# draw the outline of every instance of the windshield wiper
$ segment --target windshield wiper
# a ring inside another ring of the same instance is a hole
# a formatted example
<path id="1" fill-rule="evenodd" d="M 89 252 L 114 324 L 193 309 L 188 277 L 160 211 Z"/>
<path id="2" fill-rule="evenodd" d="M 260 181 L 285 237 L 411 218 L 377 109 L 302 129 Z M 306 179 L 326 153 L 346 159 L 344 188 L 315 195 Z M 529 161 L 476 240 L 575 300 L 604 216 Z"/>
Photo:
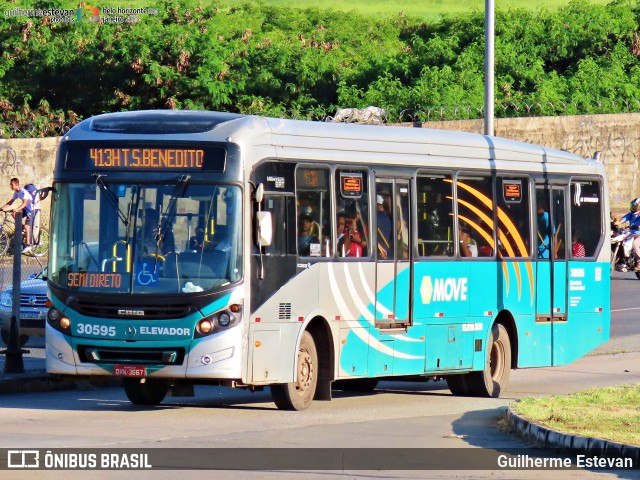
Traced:
<path id="1" fill-rule="evenodd" d="M 122 222 L 125 227 L 128 226 L 129 220 L 129 216 L 124 213 L 120 210 L 118 198 L 109 188 L 104 182 L 103 178 L 107 175 L 95 173 L 91 176 L 96 178 L 96 184 L 106 195 L 106 197 L 117 212 L 118 216 Z"/>
<path id="2" fill-rule="evenodd" d="M 125 237 L 125 244 L 129 245 L 132 233 L 132 229 L 135 228 L 135 221 L 131 222 L 132 216 L 136 217 L 140 200 L 140 188 L 134 184 L 132 187 L 131 198 L 129 202 L 127 215 L 128 223 L 124 225 L 126 226 Z M 134 199 L 134 194 L 135 196 L 135 202 Z"/>
<path id="3" fill-rule="evenodd" d="M 181 176 L 176 185 L 165 210 L 159 217 L 157 232 L 155 237 L 156 245 L 154 273 L 156 269 L 158 256 L 161 247 L 173 223 L 176 213 L 175 202 L 184 195 L 189 181 L 191 177 L 188 175 Z"/>

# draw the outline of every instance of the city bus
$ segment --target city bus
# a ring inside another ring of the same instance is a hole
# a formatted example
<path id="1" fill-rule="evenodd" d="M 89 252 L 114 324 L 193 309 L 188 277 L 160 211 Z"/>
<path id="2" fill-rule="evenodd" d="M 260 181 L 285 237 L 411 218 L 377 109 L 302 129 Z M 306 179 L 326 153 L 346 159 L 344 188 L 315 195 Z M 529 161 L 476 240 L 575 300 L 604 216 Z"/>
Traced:
<path id="1" fill-rule="evenodd" d="M 46 361 L 48 373 L 66 377 L 121 377 L 127 398 L 136 405 L 158 405 L 168 396 L 194 395 L 194 385 L 217 385 L 259 390 L 269 386 L 276 407 L 302 411 L 314 400 L 331 400 L 333 389 L 372 391 L 380 380 L 445 380 L 453 395 L 497 397 L 506 390 L 511 369 L 567 365 L 607 341 L 610 334 L 609 239 L 607 180 L 602 162 L 541 146 L 477 134 L 409 127 L 302 121 L 203 111 L 136 111 L 100 115 L 81 122 L 61 138 L 54 175 L 48 284 L 51 304 L 46 324 Z"/>

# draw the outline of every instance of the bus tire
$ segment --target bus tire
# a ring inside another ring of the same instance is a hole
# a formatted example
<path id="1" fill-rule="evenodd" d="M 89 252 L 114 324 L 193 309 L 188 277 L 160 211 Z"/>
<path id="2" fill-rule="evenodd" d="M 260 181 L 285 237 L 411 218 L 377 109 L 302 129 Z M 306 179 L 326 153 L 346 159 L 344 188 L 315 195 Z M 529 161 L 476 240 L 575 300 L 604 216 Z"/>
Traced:
<path id="1" fill-rule="evenodd" d="M 295 382 L 284 384 L 276 384 L 271 386 L 271 390 L 272 398 L 278 409 L 283 410 L 293 410 L 298 411 L 306 409 L 311 403 L 314 397 L 317 386 L 318 378 L 318 359 L 317 352 L 313 338 L 309 332 L 305 331 L 302 336 L 297 358 L 297 373 Z"/>
<path id="2" fill-rule="evenodd" d="M 509 336 L 504 326 L 500 324 L 494 324 L 492 328 L 488 349 L 487 362 L 483 371 L 473 372 L 468 374 L 469 389 L 472 396 L 498 398 L 502 392 L 506 390 L 509 378 L 511 365 L 511 350 Z"/>
<path id="3" fill-rule="evenodd" d="M 154 379 L 147 379 L 143 382 L 137 378 L 125 378 L 123 381 L 124 390 L 130 402 L 136 405 L 145 405 L 149 406 L 158 405 L 164 400 L 168 392 L 169 386 L 167 382 Z"/>
<path id="4" fill-rule="evenodd" d="M 359 379 L 355 379 L 339 380 L 334 383 L 335 388 L 339 390 L 345 391 L 364 392 L 368 393 L 373 391 L 377 387 L 379 380 L 375 378 L 361 378 Z"/>
<path id="5" fill-rule="evenodd" d="M 469 396 L 470 392 L 468 374 L 460 374 L 456 375 L 451 375 L 446 377 L 446 381 L 449 389 L 453 395 L 460 396 Z"/>

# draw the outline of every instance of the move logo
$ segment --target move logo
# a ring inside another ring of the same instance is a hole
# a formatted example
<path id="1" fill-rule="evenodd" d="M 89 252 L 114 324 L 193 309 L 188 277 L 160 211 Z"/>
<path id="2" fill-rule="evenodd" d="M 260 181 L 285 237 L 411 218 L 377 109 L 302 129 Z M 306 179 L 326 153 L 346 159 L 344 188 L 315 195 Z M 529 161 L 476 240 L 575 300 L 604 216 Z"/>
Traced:
<path id="1" fill-rule="evenodd" d="M 423 304 L 429 304 L 433 301 L 434 302 L 466 301 L 468 292 L 468 278 L 437 278 L 433 279 L 429 276 L 423 276 L 420 288 L 421 299 Z"/>

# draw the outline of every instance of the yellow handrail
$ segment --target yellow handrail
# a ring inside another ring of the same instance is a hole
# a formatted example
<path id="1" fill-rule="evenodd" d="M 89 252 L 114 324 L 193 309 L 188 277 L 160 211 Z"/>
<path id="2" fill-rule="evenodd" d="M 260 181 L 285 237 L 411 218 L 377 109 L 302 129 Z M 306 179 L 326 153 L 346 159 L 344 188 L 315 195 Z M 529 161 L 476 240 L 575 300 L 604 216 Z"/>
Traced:
<path id="1" fill-rule="evenodd" d="M 114 259 L 119 258 L 117 254 L 118 245 L 121 244 L 125 245 L 125 250 L 126 272 L 130 274 L 130 268 L 131 262 L 130 264 L 131 252 L 131 245 L 124 240 L 119 240 L 114 243 L 112 251 L 112 255 Z M 114 274 L 116 271 L 116 264 L 117 260 L 112 260 L 112 267 Z"/>

